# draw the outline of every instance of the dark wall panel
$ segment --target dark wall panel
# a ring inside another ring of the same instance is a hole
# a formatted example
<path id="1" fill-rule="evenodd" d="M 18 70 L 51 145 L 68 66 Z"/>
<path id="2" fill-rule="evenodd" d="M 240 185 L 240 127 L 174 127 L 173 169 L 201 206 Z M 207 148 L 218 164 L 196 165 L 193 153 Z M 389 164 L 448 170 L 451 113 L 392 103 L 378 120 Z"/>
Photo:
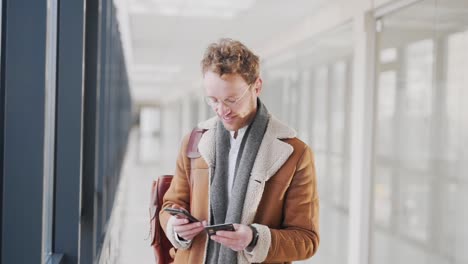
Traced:
<path id="1" fill-rule="evenodd" d="M 54 239 L 53 251 L 64 254 L 63 261 L 68 264 L 78 264 L 79 252 L 79 231 L 80 207 L 80 200 L 82 173 L 82 134 L 84 77 L 83 79 L 85 4 L 84 0 L 75 0 L 60 2 L 59 15 L 57 77 L 56 156 L 55 190 Z"/>
<path id="2" fill-rule="evenodd" d="M 42 252 L 42 228 L 44 144 L 45 81 L 47 0 L 11 0 L 5 2 L 5 12 L 3 34 L 3 48 L 2 83 L 5 94 L 4 131 L 4 150 L 2 222 L 2 256 L 1 263 L 40 263 Z M 22 249 L 27 243 L 27 255 Z"/>

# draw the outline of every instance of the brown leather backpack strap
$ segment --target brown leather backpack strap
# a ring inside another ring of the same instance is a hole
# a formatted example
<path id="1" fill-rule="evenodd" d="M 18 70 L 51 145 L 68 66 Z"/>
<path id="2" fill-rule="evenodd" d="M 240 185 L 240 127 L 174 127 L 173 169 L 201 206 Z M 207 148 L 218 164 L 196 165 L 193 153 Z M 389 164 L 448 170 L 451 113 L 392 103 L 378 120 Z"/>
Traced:
<path id="1" fill-rule="evenodd" d="M 194 166 L 194 161 L 201 156 L 198 150 L 198 145 L 203 133 L 207 131 L 207 129 L 202 129 L 195 127 L 192 131 L 189 140 L 186 153 L 187 156 L 190 160 L 190 167 L 189 172 L 187 176 L 191 187 L 190 192 L 192 191 L 193 183 L 194 185 L 193 180 L 194 180 L 191 174 L 191 170 Z M 192 195 L 190 195 L 190 196 L 192 200 Z"/>
<path id="2" fill-rule="evenodd" d="M 171 175 L 163 175 L 154 180 L 153 183 L 151 192 L 150 217 L 150 231 L 149 238 L 154 251 L 156 263 L 164 264 L 168 264 L 173 262 L 173 258 L 169 253 L 172 246 L 171 242 L 166 238 L 164 231 L 160 225 L 159 213 L 162 207 L 163 197 L 167 190 L 170 186 L 173 176 Z"/>
<path id="3" fill-rule="evenodd" d="M 159 213 L 162 207 L 163 199 L 164 195 L 169 188 L 173 177 L 172 175 L 164 175 L 155 180 L 154 179 L 151 191 L 150 210 L 150 225 L 149 238 L 154 251 L 156 263 L 165 264 L 173 263 L 173 258 L 174 250 L 172 245 L 165 235 L 164 231 L 160 225 Z M 203 134 L 207 130 L 196 128 L 191 133 L 187 149 L 187 155 L 191 161 L 191 168 L 195 159 L 201 156 L 198 150 L 198 144 Z M 193 183 L 189 181 L 192 187 Z"/>
<path id="4" fill-rule="evenodd" d="M 198 145 L 201 138 L 203 134 L 208 129 L 194 128 L 191 133 L 189 140 L 187 149 L 186 153 L 187 157 L 191 159 L 192 160 L 200 157 L 200 154 L 198 150 Z"/>

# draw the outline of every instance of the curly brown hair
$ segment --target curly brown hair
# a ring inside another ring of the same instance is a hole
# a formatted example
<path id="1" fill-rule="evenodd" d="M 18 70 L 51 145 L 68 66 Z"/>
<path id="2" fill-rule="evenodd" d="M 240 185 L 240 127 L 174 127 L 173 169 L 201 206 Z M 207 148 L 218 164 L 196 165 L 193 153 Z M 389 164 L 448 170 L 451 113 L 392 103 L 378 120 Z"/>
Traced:
<path id="1" fill-rule="evenodd" d="M 210 44 L 206 50 L 203 58 L 201 62 L 202 74 L 204 75 L 208 70 L 218 74 L 221 77 L 226 74 L 239 74 L 249 85 L 254 83 L 259 76 L 260 68 L 259 61 L 259 57 L 249 50 L 245 45 L 238 41 L 227 38 L 222 38 L 216 43 Z"/>

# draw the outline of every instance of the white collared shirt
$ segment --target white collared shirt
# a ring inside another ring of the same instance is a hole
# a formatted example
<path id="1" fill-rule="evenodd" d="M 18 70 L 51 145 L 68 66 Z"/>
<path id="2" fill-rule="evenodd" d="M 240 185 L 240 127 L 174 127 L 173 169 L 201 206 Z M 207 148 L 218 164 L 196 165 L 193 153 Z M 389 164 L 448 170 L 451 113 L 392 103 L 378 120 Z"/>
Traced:
<path id="1" fill-rule="evenodd" d="M 237 133 L 237 137 L 235 139 L 234 137 L 235 133 L 234 131 L 230 131 L 230 136 L 231 134 L 230 141 L 229 161 L 228 168 L 228 180 L 227 184 L 228 184 L 227 188 L 228 192 L 228 200 L 229 202 L 231 196 L 233 185 L 234 180 L 236 163 L 239 152 L 240 146 L 242 142 L 242 140 L 248 127 L 249 126 L 245 126 L 245 127 L 239 129 Z"/>

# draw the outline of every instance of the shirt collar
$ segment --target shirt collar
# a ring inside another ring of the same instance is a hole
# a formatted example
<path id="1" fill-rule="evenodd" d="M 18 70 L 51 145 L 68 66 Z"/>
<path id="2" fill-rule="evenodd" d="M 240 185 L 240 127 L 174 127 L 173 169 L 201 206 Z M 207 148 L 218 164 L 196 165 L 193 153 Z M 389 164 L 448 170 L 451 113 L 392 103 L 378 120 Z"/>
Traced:
<path id="1" fill-rule="evenodd" d="M 238 132 L 237 138 L 234 138 L 235 131 L 229 131 L 231 136 L 231 139 L 237 140 L 238 139 L 242 139 L 248 127 L 248 126 L 249 125 L 245 126 L 239 129 Z"/>

